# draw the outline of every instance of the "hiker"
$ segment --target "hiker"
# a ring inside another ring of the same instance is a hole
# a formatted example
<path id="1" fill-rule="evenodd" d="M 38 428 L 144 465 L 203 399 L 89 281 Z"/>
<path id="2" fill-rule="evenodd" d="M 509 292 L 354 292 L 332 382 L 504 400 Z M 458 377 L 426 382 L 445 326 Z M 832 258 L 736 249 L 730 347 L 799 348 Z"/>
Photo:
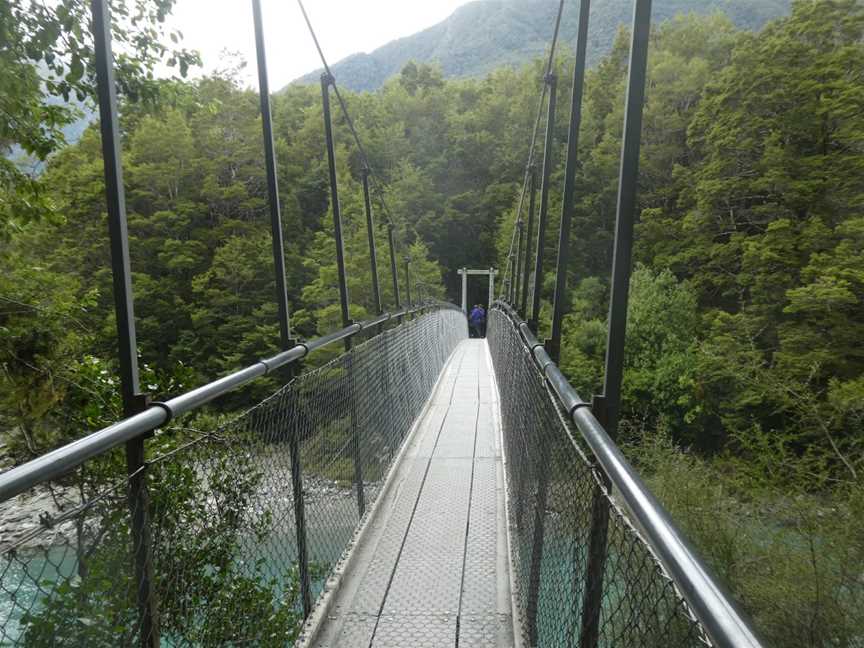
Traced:
<path id="1" fill-rule="evenodd" d="M 480 304 L 476 304 L 473 308 L 469 316 L 469 323 L 471 331 L 471 337 L 480 338 L 485 337 L 486 312 Z"/>

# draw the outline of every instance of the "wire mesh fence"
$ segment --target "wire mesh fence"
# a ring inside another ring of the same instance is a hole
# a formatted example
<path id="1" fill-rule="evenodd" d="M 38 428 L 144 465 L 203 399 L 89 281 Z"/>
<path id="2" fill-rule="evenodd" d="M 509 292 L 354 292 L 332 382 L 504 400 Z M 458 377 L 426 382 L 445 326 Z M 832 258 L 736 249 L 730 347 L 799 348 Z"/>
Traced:
<path id="1" fill-rule="evenodd" d="M 146 441 L 146 465 L 128 477 L 123 449 L 114 450 L 84 464 L 65 477 L 0 504 L 0 646 L 291 646 L 303 621 L 303 571 L 307 571 L 313 598 L 349 546 L 363 514 L 375 501 L 392 462 L 453 349 L 468 333 L 462 312 L 442 307 L 380 333 L 326 364 L 296 378 L 262 402 L 227 423 L 209 429 L 165 428 Z"/>
<path id="2" fill-rule="evenodd" d="M 584 646 L 660 648 L 710 645 L 705 633 L 644 540 L 607 490 L 600 472 L 589 459 L 518 332 L 507 315 L 496 309 L 490 313 L 488 338 L 500 396 L 508 497 L 513 584 L 525 644 L 533 647 Z"/>

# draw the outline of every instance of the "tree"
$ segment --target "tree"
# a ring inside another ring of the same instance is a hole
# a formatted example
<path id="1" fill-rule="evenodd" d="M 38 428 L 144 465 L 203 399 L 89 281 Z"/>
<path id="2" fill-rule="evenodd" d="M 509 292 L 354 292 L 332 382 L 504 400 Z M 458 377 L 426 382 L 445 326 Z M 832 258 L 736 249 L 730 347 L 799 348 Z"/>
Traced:
<path id="1" fill-rule="evenodd" d="M 95 97 L 94 49 L 89 26 L 90 14 L 89 4 L 83 0 L 67 0 L 49 5 L 33 0 L 11 0 L 0 5 L 0 40 L 4 44 L 0 57 L 0 152 L 7 154 L 14 146 L 43 162 L 66 144 L 63 129 L 82 115 L 75 106 L 63 105 L 58 98 L 68 102 L 73 95 L 81 103 Z M 163 22 L 173 8 L 174 0 L 114 0 L 112 4 L 112 37 L 117 44 L 115 59 L 117 82 L 121 95 L 131 100 L 156 101 L 160 84 L 152 78 L 153 69 L 159 61 L 178 68 L 184 78 L 189 67 L 199 63 L 198 54 L 178 47 L 180 34 L 166 29 Z M 7 160 L 0 161 L 0 236 L 7 238 L 11 230 L 26 222 L 52 213 L 53 204 L 38 180 Z"/>

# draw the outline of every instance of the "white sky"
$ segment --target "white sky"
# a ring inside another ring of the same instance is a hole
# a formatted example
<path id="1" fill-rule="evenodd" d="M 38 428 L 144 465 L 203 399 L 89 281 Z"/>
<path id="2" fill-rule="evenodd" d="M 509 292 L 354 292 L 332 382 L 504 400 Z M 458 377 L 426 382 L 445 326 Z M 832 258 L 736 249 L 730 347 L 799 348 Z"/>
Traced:
<path id="1" fill-rule="evenodd" d="M 304 4 L 328 62 L 332 64 L 353 53 L 368 52 L 394 39 L 410 35 L 443 20 L 467 0 L 306 0 Z M 245 78 L 250 86 L 257 87 L 257 77 L 251 0 L 178 0 L 168 24 L 183 31 L 185 47 L 198 50 L 202 54 L 204 74 L 220 67 L 220 54 L 223 49 L 240 52 L 247 62 Z M 321 66 L 296 0 L 261 0 L 267 50 L 268 73 L 271 91 L 276 91 L 294 79 Z"/>

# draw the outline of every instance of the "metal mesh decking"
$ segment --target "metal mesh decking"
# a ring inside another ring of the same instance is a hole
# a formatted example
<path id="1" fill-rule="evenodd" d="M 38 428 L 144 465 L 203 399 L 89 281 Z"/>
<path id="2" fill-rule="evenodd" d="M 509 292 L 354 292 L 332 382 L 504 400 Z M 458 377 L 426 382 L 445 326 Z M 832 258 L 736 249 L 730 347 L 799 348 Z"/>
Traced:
<path id="1" fill-rule="evenodd" d="M 441 377 L 436 390 L 375 513 L 368 526 L 325 616 L 309 632 L 309 645 L 318 648 L 395 648 L 428 646 L 432 648 L 492 648 L 513 646 L 512 609 L 510 600 L 502 461 L 496 399 L 485 340 L 474 339 L 461 342 Z"/>

